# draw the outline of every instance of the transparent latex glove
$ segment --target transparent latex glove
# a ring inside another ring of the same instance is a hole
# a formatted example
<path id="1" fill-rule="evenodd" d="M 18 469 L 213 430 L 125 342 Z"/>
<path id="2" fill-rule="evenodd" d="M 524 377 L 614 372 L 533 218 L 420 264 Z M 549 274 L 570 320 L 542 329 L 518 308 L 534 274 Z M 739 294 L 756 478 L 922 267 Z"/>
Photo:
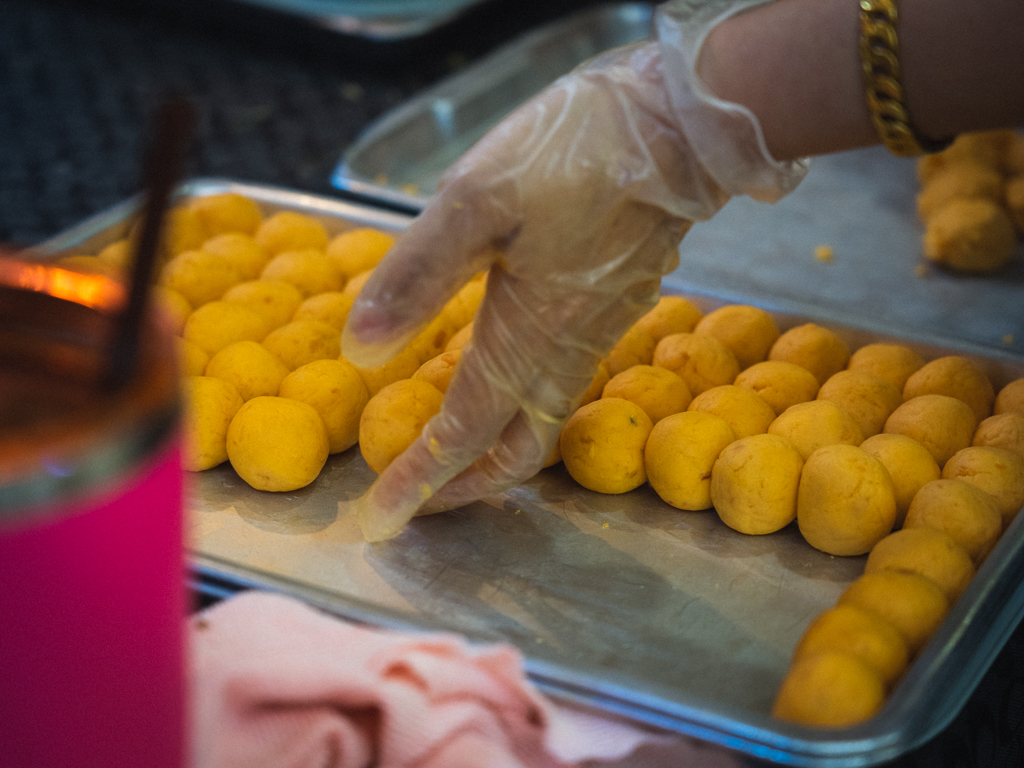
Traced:
<path id="1" fill-rule="evenodd" d="M 668 86 L 660 44 L 646 43 L 605 53 L 563 78 L 505 119 L 448 170 L 433 200 L 374 271 L 351 311 L 342 339 L 343 355 L 361 367 L 378 365 L 393 357 L 472 275 L 489 269 L 486 295 L 476 315 L 472 342 L 464 351 L 440 411 L 414 443 L 387 468 L 357 504 L 359 520 L 367 540 L 378 541 L 396 535 L 413 515 L 450 509 L 514 485 L 538 472 L 552 451 L 562 428 L 595 374 L 597 365 L 622 334 L 657 301 L 660 278 L 678 265 L 678 244 L 692 222 L 709 218 L 734 194 L 749 193 L 764 199 L 779 198 L 802 177 L 802 166 L 778 165 L 758 148 L 759 130 L 749 114 L 717 126 L 709 146 L 754 140 L 754 147 L 733 148 L 734 153 L 761 157 L 752 186 L 737 185 L 722 171 L 712 173 L 690 143 L 685 114 L 676 107 L 678 93 L 690 93 L 685 83 Z M 690 70 L 680 80 L 695 81 Z"/>

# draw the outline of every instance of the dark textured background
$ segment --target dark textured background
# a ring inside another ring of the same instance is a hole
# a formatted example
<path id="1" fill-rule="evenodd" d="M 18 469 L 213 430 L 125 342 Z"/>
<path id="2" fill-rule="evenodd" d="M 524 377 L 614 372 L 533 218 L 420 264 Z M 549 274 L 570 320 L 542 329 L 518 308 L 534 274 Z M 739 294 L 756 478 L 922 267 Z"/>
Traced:
<path id="1" fill-rule="evenodd" d="M 583 0 L 506 3 L 488 0 L 439 30 L 412 41 L 381 44 L 322 31 L 290 17 L 223 0 L 83 0 L 79 2 L 0 0 L 0 242 L 32 245 L 137 192 L 139 156 L 154 106 L 169 90 L 184 93 L 199 107 L 200 124 L 187 175 L 220 176 L 332 195 L 329 177 L 343 150 L 368 122 L 425 86 L 531 26 L 590 3 Z M 1024 765 L 1024 625 L 1003 650 L 963 711 L 943 734 L 893 765 L 917 768 L 1018 768 Z"/>

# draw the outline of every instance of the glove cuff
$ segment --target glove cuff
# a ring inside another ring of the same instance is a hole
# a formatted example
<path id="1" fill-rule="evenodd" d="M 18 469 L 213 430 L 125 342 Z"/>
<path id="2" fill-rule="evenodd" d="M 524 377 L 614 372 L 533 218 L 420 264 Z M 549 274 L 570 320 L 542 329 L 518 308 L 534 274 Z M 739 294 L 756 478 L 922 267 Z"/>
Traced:
<path id="1" fill-rule="evenodd" d="M 761 202 L 776 202 L 794 189 L 807 173 L 809 161 L 805 159 L 783 162 L 775 160 L 768 151 L 758 118 L 743 105 L 722 100 L 711 94 L 697 75 L 696 66 L 701 48 L 710 33 L 720 22 L 769 0 L 672 0 L 657 7 L 656 28 L 664 66 L 664 75 L 671 105 L 680 126 L 695 153 L 711 177 L 730 195 L 747 195 Z"/>

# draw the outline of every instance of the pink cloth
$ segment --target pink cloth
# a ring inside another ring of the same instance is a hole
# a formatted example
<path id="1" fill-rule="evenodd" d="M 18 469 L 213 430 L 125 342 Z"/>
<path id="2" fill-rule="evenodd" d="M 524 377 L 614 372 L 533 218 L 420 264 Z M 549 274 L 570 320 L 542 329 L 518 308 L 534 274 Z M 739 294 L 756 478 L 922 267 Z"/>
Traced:
<path id="1" fill-rule="evenodd" d="M 569 768 L 576 765 L 601 766 L 633 756 L 625 765 L 734 766 L 739 764 L 723 752 L 702 750 L 683 739 L 660 736 L 625 723 L 554 705 L 537 692 L 524 675 L 520 653 L 509 645 L 473 646 L 460 636 L 445 634 L 415 635 L 375 630 L 342 622 L 293 599 L 264 592 L 247 592 L 212 607 L 190 621 L 193 768 L 308 768 Z"/>

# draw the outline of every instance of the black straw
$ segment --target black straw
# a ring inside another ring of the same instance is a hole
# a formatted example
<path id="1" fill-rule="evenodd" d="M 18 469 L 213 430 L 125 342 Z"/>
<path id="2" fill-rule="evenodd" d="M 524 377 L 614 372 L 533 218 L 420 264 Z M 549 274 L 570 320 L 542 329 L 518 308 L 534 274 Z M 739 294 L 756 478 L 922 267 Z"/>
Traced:
<path id="1" fill-rule="evenodd" d="M 167 99 L 161 104 L 156 114 L 154 138 L 144 165 L 144 180 L 145 192 L 141 230 L 134 256 L 126 305 L 116 321 L 105 383 L 106 388 L 111 391 L 119 389 L 131 379 L 138 366 L 140 330 L 150 293 L 150 286 L 166 212 L 174 188 L 181 176 L 195 125 L 195 111 L 191 104 L 182 98 L 174 96 Z"/>

